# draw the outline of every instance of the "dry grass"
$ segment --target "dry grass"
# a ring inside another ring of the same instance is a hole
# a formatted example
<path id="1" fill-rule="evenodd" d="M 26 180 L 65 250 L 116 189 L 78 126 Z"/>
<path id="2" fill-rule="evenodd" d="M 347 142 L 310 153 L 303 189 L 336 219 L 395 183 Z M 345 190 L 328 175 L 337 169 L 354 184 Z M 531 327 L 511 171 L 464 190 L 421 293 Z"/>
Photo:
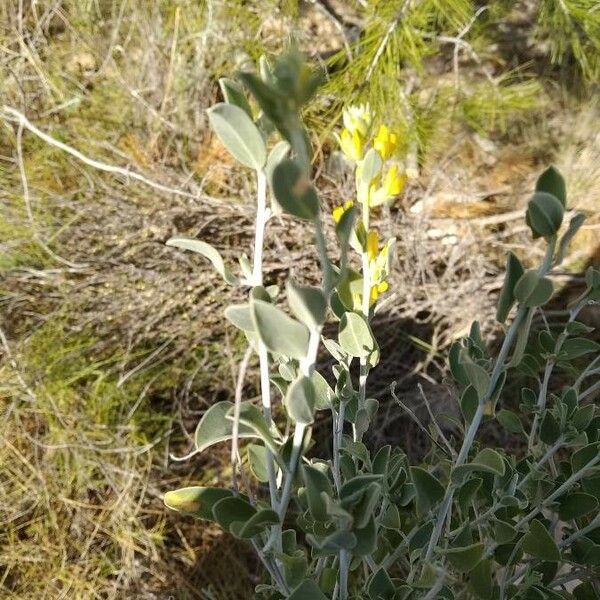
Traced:
<path id="1" fill-rule="evenodd" d="M 189 433 L 208 404 L 231 396 L 242 342 L 223 322 L 220 313 L 229 293 L 199 259 L 163 246 L 173 233 L 206 237 L 229 257 L 250 244 L 253 183 L 233 167 L 207 133 L 204 111 L 217 97 L 216 79 L 237 60 L 282 47 L 294 21 L 270 2 L 272 18 L 262 19 L 266 3 L 239 2 L 241 27 L 231 30 L 231 3 L 75 1 L 25 3 L 24 17 L 18 18 L 18 0 L 0 4 L 0 69 L 4 102 L 21 111 L 44 132 L 95 159 L 132 170 L 185 194 L 176 195 L 92 168 L 6 120 L 0 129 L 0 301 L 3 361 L 0 367 L 0 523 L 0 596 L 15 598 L 250 598 L 261 574 L 251 555 L 216 530 L 166 513 L 160 499 L 165 490 L 192 482 L 228 482 L 224 450 L 181 464 L 169 461 L 169 453 L 183 455 L 192 447 Z M 401 206 L 377 216 L 378 226 L 399 238 L 399 259 L 392 290 L 376 321 L 385 338 L 385 360 L 374 374 L 373 393 L 384 400 L 389 381 L 400 380 L 407 397 L 418 404 L 414 381 L 423 381 L 431 401 L 448 406 L 453 390 L 431 384 L 445 375 L 442 358 L 446 346 L 465 331 L 474 316 L 491 332 L 494 295 L 500 285 L 501 256 L 511 247 L 531 259 L 539 249 L 529 247 L 521 218 L 507 218 L 522 207 L 535 175 L 558 138 L 568 141 L 555 158 L 572 185 L 574 203 L 597 214 L 578 246 L 577 268 L 598 244 L 600 142 L 591 125 L 599 114 L 593 105 L 582 110 L 568 103 L 563 111 L 540 109 L 535 123 L 518 127 L 492 143 L 465 129 L 447 133 L 425 161 L 421 179 L 411 187 Z M 303 265 L 299 277 L 314 278 L 310 234 L 301 224 L 285 219 L 271 225 L 266 258 L 269 280 L 276 283 L 291 265 Z M 324 203 L 331 206 L 346 198 L 349 189 L 325 145 L 317 165 Z M 327 54 L 338 31 L 330 20 L 315 17 L 314 6 L 300 16 L 307 46 Z M 408 443 L 416 437 L 409 426 L 402 440 L 395 425 L 400 416 L 391 404 L 383 414 L 388 426 L 373 435 Z M 248 398 L 257 393 L 253 372 L 246 388 Z M 565 109 L 578 127 L 556 129 L 566 124 Z"/>

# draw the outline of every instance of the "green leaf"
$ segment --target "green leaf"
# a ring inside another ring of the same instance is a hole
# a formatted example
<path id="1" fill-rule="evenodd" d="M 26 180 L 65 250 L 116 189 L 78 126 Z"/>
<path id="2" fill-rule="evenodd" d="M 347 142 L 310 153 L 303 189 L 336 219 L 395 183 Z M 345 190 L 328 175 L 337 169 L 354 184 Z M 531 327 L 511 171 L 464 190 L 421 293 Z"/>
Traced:
<path id="1" fill-rule="evenodd" d="M 340 498 L 344 507 L 349 507 L 359 501 L 367 490 L 369 485 L 381 481 L 381 475 L 363 474 L 354 477 L 345 482 L 342 487 L 340 493 Z"/>
<path id="2" fill-rule="evenodd" d="M 560 241 L 555 263 L 557 266 L 562 262 L 568 249 L 570 243 L 581 227 L 586 219 L 586 215 L 582 213 L 576 213 L 571 219 L 567 230 Z"/>
<path id="3" fill-rule="evenodd" d="M 590 339 L 580 337 L 578 338 L 572 338 L 565 340 L 561 348 L 560 358 L 570 360 L 583 356 L 589 353 L 600 351 L 600 344 Z"/>
<path id="4" fill-rule="evenodd" d="M 531 308 L 545 304 L 551 298 L 553 291 L 553 285 L 550 279 L 544 277 L 540 277 L 536 270 L 527 270 L 517 282 L 514 289 L 515 298 L 524 306 Z"/>
<path id="5" fill-rule="evenodd" d="M 551 194 L 559 200 L 562 206 L 566 208 L 566 186 L 565 181 L 561 174 L 554 166 L 550 166 L 540 175 L 536 183 L 535 191 L 544 192 Z"/>
<path id="6" fill-rule="evenodd" d="M 273 147 L 268 156 L 265 169 L 266 176 L 271 190 L 273 190 L 273 173 L 277 165 L 283 161 L 289 153 L 290 147 L 289 143 L 283 139 Z M 277 200 L 273 192 L 271 195 L 271 207 L 275 215 L 280 215 L 283 209 Z"/>
<path id="7" fill-rule="evenodd" d="M 315 393 L 315 410 L 322 410 L 331 409 L 335 397 L 335 393 L 321 374 L 315 370 L 311 377 Z"/>
<path id="8" fill-rule="evenodd" d="M 353 509 L 352 513 L 354 517 L 354 524 L 355 528 L 361 529 L 367 526 L 369 520 L 375 512 L 376 508 L 379 506 L 381 497 L 381 486 L 378 482 L 373 482 L 368 485 L 362 498 Z"/>
<path id="9" fill-rule="evenodd" d="M 218 103 L 207 111 L 211 127 L 223 144 L 235 159 L 244 165 L 257 171 L 262 169 L 266 161 L 266 150 L 264 141 L 258 129 L 246 112 L 241 108 L 233 104 Z"/>
<path id="10" fill-rule="evenodd" d="M 361 183 L 368 188 L 375 178 L 380 175 L 383 164 L 382 160 L 379 154 L 375 149 L 371 148 L 366 154 L 363 160 L 362 169 L 360 176 L 361 178 Z"/>
<path id="11" fill-rule="evenodd" d="M 560 201 L 552 194 L 540 191 L 535 193 L 529 202 L 526 214 L 526 219 L 527 225 L 531 228 L 534 239 L 540 237 L 548 238 L 556 234 L 562 223 L 564 212 L 564 208 Z"/>
<path id="12" fill-rule="evenodd" d="M 573 454 L 571 458 L 572 471 L 575 473 L 583 469 L 591 462 L 599 457 L 600 449 L 600 442 L 595 442 L 585 446 Z"/>
<path id="13" fill-rule="evenodd" d="M 595 412 L 595 407 L 593 404 L 589 404 L 578 409 L 574 414 L 571 419 L 571 424 L 579 431 L 584 431 L 588 427 L 591 422 Z"/>
<path id="14" fill-rule="evenodd" d="M 573 492 L 559 500 L 559 515 L 562 520 L 566 521 L 579 518 L 584 515 L 596 510 L 599 504 L 597 498 L 589 494 L 581 492 Z"/>
<path id="15" fill-rule="evenodd" d="M 435 477 L 425 470 L 419 467 L 410 467 L 411 477 L 416 491 L 417 507 L 419 514 L 424 514 L 441 501 L 444 496 L 445 490 L 443 485 Z"/>
<path id="16" fill-rule="evenodd" d="M 251 332 L 255 331 L 254 323 L 252 319 L 250 304 L 240 304 L 238 305 L 231 305 L 226 308 L 224 312 L 225 317 L 235 326 L 239 329 Z"/>
<path id="17" fill-rule="evenodd" d="M 523 432 L 523 426 L 517 414 L 507 409 L 501 409 L 496 416 L 496 417 L 499 422 L 507 431 L 511 433 L 518 434 Z"/>
<path id="18" fill-rule="evenodd" d="M 319 213 L 319 199 L 313 186 L 296 162 L 290 159 L 283 159 L 275 166 L 272 176 L 272 186 L 273 192 L 280 206 L 288 213 L 299 218 L 307 220 L 315 220 Z"/>
<path id="19" fill-rule="evenodd" d="M 238 284 L 238 279 L 225 265 L 223 259 L 218 251 L 214 247 L 207 243 L 196 239 L 183 237 L 175 237 L 169 239 L 165 245 L 193 251 L 202 255 L 210 261 L 215 269 L 228 284 L 233 285 Z"/>
<path id="20" fill-rule="evenodd" d="M 169 508 L 195 517 L 209 520 L 213 520 L 212 508 L 220 500 L 233 496 L 233 492 L 227 489 L 206 487 L 188 487 L 167 492 L 164 497 L 164 503 Z"/>
<path id="21" fill-rule="evenodd" d="M 478 393 L 472 385 L 468 385 L 462 393 L 460 401 L 461 411 L 466 422 L 470 424 L 477 410 L 479 403 Z"/>
<path id="22" fill-rule="evenodd" d="M 269 527 L 280 523 L 278 515 L 276 512 L 270 509 L 262 509 L 247 520 L 234 521 L 230 524 L 229 529 L 234 536 L 240 539 L 250 539 L 260 534 Z"/>
<path id="23" fill-rule="evenodd" d="M 286 582 L 291 589 L 299 585 L 306 577 L 308 566 L 308 562 L 306 556 L 301 550 L 291 555 L 284 553 L 278 553 L 278 559 L 283 563 L 284 571 L 284 577 Z"/>
<path id="24" fill-rule="evenodd" d="M 475 543 L 468 546 L 456 548 L 450 548 L 442 552 L 451 564 L 457 571 L 467 573 L 471 571 L 476 566 L 483 556 L 484 548 L 484 544 L 480 543 Z"/>
<path id="25" fill-rule="evenodd" d="M 320 470 L 312 466 L 304 464 L 302 468 L 302 474 L 304 481 L 309 509 L 314 519 L 318 521 L 327 521 L 329 517 L 327 510 L 327 497 L 332 495 L 332 488 L 328 476 Z"/>
<path id="26" fill-rule="evenodd" d="M 345 352 L 354 357 L 367 357 L 375 350 L 376 346 L 375 340 L 369 325 L 363 316 L 353 312 L 346 312 L 340 321 L 338 340 L 340 345 Z"/>
<path id="27" fill-rule="evenodd" d="M 517 533 L 516 529 L 511 524 L 501 520 L 497 520 L 494 524 L 494 538 L 496 542 L 500 545 L 505 544 L 512 541 L 516 537 Z"/>
<path id="28" fill-rule="evenodd" d="M 360 529 L 356 528 L 352 530 L 356 539 L 356 544 L 352 550 L 352 554 L 356 556 L 368 556 L 374 552 L 377 544 L 377 528 L 374 514 L 371 514 L 366 526 Z"/>
<path id="29" fill-rule="evenodd" d="M 309 534 L 306 537 L 310 544 L 319 550 L 324 554 L 336 554 L 341 550 L 352 550 L 356 545 L 356 536 L 351 532 L 347 530 L 339 530 L 323 538 L 317 538 L 316 536 Z"/>
<path id="30" fill-rule="evenodd" d="M 518 258 L 510 251 L 507 258 L 506 273 L 502 289 L 499 296 L 497 307 L 496 318 L 498 322 L 503 323 L 505 322 L 512 307 L 516 299 L 514 295 L 514 288 L 517 282 L 523 274 L 524 270 Z"/>
<path id="31" fill-rule="evenodd" d="M 553 414 L 549 411 L 547 411 L 544 416 L 540 429 L 540 438 L 546 445 L 553 445 L 559 437 L 561 432 L 560 426 Z"/>
<path id="32" fill-rule="evenodd" d="M 301 375 L 289 386 L 284 400 L 284 404 L 288 415 L 294 423 L 299 423 L 307 425 L 314 421 L 314 413 L 316 400 L 314 387 L 312 380 L 302 375 Z"/>
<path id="33" fill-rule="evenodd" d="M 245 522 L 255 515 L 257 511 L 248 501 L 238 496 L 232 496 L 219 501 L 214 505 L 212 510 L 214 519 L 225 529 L 229 530 L 230 525 L 235 522 Z"/>
<path id="34" fill-rule="evenodd" d="M 270 351 L 300 360 L 304 359 L 308 350 L 309 332 L 305 326 L 290 317 L 280 309 L 269 303 L 261 300 L 253 300 L 251 304 L 253 322 L 261 340 Z"/>
<path id="35" fill-rule="evenodd" d="M 288 279 L 286 287 L 289 305 L 291 310 L 298 319 L 311 329 L 321 326 L 324 322 L 327 308 L 327 301 L 323 293 L 319 288 L 310 286 L 301 286 L 295 283 L 292 279 Z"/>
<path id="36" fill-rule="evenodd" d="M 450 369 L 455 380 L 459 383 L 465 386 L 469 386 L 469 380 L 460 360 L 461 356 L 462 346 L 460 342 L 454 342 L 450 348 L 448 358 Z"/>
<path id="37" fill-rule="evenodd" d="M 546 561 L 555 562 L 560 560 L 560 552 L 554 540 L 546 528 L 541 521 L 535 519 L 531 521 L 529 532 L 522 538 L 522 548 L 524 552 L 531 555 Z"/>
<path id="38" fill-rule="evenodd" d="M 246 452 L 249 466 L 252 473 L 259 482 L 268 482 L 267 456 L 268 454 L 266 447 L 258 444 L 248 444 L 246 447 Z"/>
<path id="39" fill-rule="evenodd" d="M 299 585 L 292 593 L 289 597 L 289 600 L 327 600 L 327 598 L 320 589 L 318 585 L 312 580 L 307 579 Z"/>
<path id="40" fill-rule="evenodd" d="M 484 600 L 488 600 L 493 597 L 494 584 L 492 570 L 492 560 L 480 560 L 477 564 L 471 571 L 469 575 L 469 580 L 475 596 Z"/>
<path id="41" fill-rule="evenodd" d="M 196 428 L 195 435 L 195 442 L 197 451 L 201 452 L 212 445 L 232 438 L 232 422 L 226 418 L 233 408 L 233 403 L 226 401 L 221 401 L 209 407 L 202 417 Z M 245 438 L 252 438 L 259 437 L 253 430 L 245 426 L 240 426 L 238 436 L 240 439 Z"/>
<path id="42" fill-rule="evenodd" d="M 485 448 L 476 455 L 473 461 L 473 464 L 485 467 L 497 475 L 503 476 L 505 472 L 505 464 L 500 454 L 491 448 Z"/>
<path id="43" fill-rule="evenodd" d="M 469 381 L 477 393 L 478 399 L 482 400 L 488 391 L 490 383 L 490 377 L 486 370 L 481 366 L 469 359 L 461 363 L 465 371 Z"/>
<path id="44" fill-rule="evenodd" d="M 249 401 L 245 401 L 240 404 L 239 415 L 239 419 L 240 429 L 250 430 L 254 432 L 256 436 L 260 438 L 271 451 L 274 455 L 278 456 L 278 452 L 279 448 L 275 442 L 268 425 L 262 412 Z M 233 409 L 231 409 L 227 416 L 228 419 L 233 420 Z"/>
<path id="45" fill-rule="evenodd" d="M 252 119 L 252 110 L 244 92 L 240 85 L 235 80 L 224 77 L 219 79 L 219 85 L 226 103 L 234 105 L 240 108 Z"/>
<path id="46" fill-rule="evenodd" d="M 371 600 L 389 600 L 393 598 L 396 590 L 395 586 L 385 569 L 379 568 L 372 576 L 368 584 L 367 591 Z"/>

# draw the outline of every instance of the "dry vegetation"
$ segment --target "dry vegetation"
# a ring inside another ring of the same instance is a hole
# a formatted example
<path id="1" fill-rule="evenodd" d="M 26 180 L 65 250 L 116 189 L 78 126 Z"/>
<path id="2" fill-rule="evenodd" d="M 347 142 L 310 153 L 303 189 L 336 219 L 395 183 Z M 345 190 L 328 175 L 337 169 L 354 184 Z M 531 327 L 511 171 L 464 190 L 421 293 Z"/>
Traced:
<path id="1" fill-rule="evenodd" d="M 227 479 L 219 453 L 178 464 L 169 458 L 191 450 L 190 433 L 205 407 L 233 393 L 241 342 L 220 316 L 224 288 L 198 260 L 163 246 L 173 233 L 204 236 L 222 250 L 248 244 L 251 188 L 207 133 L 204 111 L 217 97 L 216 79 L 241 61 L 284 47 L 291 29 L 300 32 L 303 45 L 319 58 L 344 47 L 339 25 L 320 3 L 303 5 L 298 22 L 291 18 L 293 2 L 46 0 L 8 0 L 0 5 L 0 76 L 2 112 L 0 122 L 0 402 L 0 598 L 250 598 L 261 573 L 250 553 L 241 552 L 221 533 L 167 513 L 160 499 L 165 490 L 192 481 L 212 482 Z M 422 381 L 432 402 L 453 402 L 451 390 L 431 385 L 444 376 L 444 349 L 478 317 L 489 332 L 501 258 L 508 247 L 531 259 L 540 249 L 528 246 L 520 211 L 541 164 L 554 159 L 567 178 L 572 205 L 591 213 L 563 275 L 572 278 L 588 260 L 597 260 L 600 241 L 600 106 L 544 80 L 536 100 L 503 115 L 503 127 L 476 131 L 460 122 L 440 131 L 421 158 L 421 171 L 399 206 L 380 215 L 380 226 L 394 231 L 399 240 L 399 258 L 393 289 L 378 318 L 388 352 L 376 378 L 377 393 L 384 399 L 389 382 L 399 379 L 409 401 L 420 402 L 414 383 Z M 303 240 L 310 240 L 303 227 L 287 219 L 272 226 L 266 264 L 273 283 L 284 269 L 304 262 Z M 317 171 L 329 205 L 346 198 L 349 188 L 324 132 L 318 138 Z M 410 425 L 398 434 L 396 408 L 390 405 L 376 436 L 415 445 Z M 451 54 L 431 58 L 431 78 L 456 76 Z M 256 394 L 254 375 L 249 374 L 247 397 Z M 123 174 L 123 169 L 144 175 L 145 183 Z M 29 122 L 52 138 L 46 141 L 30 129 Z M 430 90 L 426 75 L 421 75 L 420 94 Z M 57 142 L 83 153 L 83 159 L 59 147 Z M 460 69 L 478 68 L 467 56 Z"/>

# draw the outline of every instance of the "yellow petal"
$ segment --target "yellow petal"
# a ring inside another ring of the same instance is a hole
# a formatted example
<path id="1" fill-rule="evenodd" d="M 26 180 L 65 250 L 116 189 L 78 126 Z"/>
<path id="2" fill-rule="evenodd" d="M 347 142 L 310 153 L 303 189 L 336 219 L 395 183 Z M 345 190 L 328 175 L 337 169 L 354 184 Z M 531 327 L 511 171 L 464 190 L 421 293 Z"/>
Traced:
<path id="1" fill-rule="evenodd" d="M 340 205 L 335 207 L 332 212 L 332 216 L 335 222 L 338 223 L 341 219 L 345 211 L 343 206 Z"/>
<path id="2" fill-rule="evenodd" d="M 370 230 L 368 234 L 367 241 L 367 254 L 370 261 L 374 260 L 377 256 L 378 252 L 379 239 L 378 232 L 374 230 Z"/>
<path id="3" fill-rule="evenodd" d="M 379 283 L 377 287 L 378 291 L 380 294 L 384 293 L 389 289 L 389 285 L 387 281 L 383 281 Z"/>

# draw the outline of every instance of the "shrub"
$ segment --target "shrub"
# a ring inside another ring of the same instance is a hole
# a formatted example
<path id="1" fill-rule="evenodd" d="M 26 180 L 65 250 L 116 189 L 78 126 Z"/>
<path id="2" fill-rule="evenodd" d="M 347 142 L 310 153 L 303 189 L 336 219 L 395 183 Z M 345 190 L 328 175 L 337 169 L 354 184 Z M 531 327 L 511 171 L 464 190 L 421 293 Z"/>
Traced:
<path id="1" fill-rule="evenodd" d="M 422 465 L 412 464 L 401 448 L 385 446 L 372 453 L 361 440 L 379 406 L 367 393 L 367 377 L 379 360 L 379 347 L 369 324 L 380 297 L 387 291 L 395 240 L 382 241 L 370 224 L 370 210 L 393 200 L 402 190 L 405 176 L 396 158 L 398 139 L 385 125 L 377 126 L 367 106 L 347 108 L 338 141 L 344 153 L 355 164 L 356 199 L 334 208 L 339 257 L 334 262 L 327 252 L 318 195 L 310 180 L 310 149 L 299 113 L 315 92 L 320 78 L 291 51 L 271 67 L 263 60 L 259 73 L 241 73 L 241 84 L 227 79 L 220 81 L 225 101 L 209 110 L 211 127 L 236 160 L 255 172 L 257 184 L 256 224 L 252 263 L 242 254 L 237 275 L 211 245 L 195 239 L 173 238 L 168 244 L 202 253 L 229 284 L 247 288 L 247 301 L 227 307 L 225 317 L 245 334 L 260 363 L 262 410 L 243 398 L 215 403 L 203 416 L 194 434 L 198 453 L 221 441 L 232 441 L 232 488 L 189 487 L 166 493 L 165 505 L 193 517 L 215 521 L 237 538 L 253 545 L 271 580 L 257 587 L 257 597 L 316 600 L 320 598 L 387 600 L 449 598 L 598 598 L 600 566 L 600 417 L 590 400 L 599 388 L 600 346 L 589 338 L 590 329 L 577 319 L 583 307 L 600 299 L 600 271 L 588 269 L 585 290 L 569 307 L 567 321 L 559 332 L 550 326 L 532 334 L 532 319 L 553 296 L 551 269 L 560 263 L 584 216 L 575 213 L 564 235 L 559 236 L 567 201 L 564 179 L 552 166 L 540 176 L 525 217 L 534 238 L 543 238 L 547 250 L 539 267 L 526 270 L 514 253 L 508 256 L 505 281 L 498 300 L 497 319 L 506 329 L 498 353 L 492 353 L 475 321 L 468 336 L 451 346 L 448 365 L 459 389 L 462 420 L 452 423 L 456 437 L 447 436 L 434 418 L 430 426 L 431 447 Z M 289 276 L 284 293 L 263 281 L 262 251 L 268 219 L 284 212 L 313 226 L 323 278 L 320 287 L 307 286 Z M 318 413 L 329 411 L 332 418 L 330 458 L 311 455 L 311 427 Z M 522 458 L 504 449 L 491 447 L 477 437 L 483 422 L 496 422 L 525 450 Z M 321 343 L 336 361 L 329 379 L 315 369 Z M 338 322 L 338 339 L 324 339 L 321 333 L 327 317 Z M 552 393 L 549 380 L 559 368 L 564 388 Z M 520 389 L 520 399 L 510 403 L 503 391 Z M 243 90 L 248 90 L 258 105 L 258 117 Z M 267 143 L 277 132 L 281 139 L 267 153 Z M 361 267 L 355 270 L 351 251 L 358 253 Z M 274 403 L 271 383 L 282 401 Z M 292 316 L 281 308 L 284 296 Z"/>

